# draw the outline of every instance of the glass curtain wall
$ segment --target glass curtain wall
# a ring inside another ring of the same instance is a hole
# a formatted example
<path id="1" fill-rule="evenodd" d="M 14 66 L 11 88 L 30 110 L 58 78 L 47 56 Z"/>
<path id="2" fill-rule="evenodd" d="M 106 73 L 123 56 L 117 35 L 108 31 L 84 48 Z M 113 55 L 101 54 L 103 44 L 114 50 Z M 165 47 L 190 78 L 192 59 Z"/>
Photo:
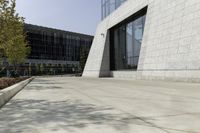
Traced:
<path id="1" fill-rule="evenodd" d="M 111 70 L 122 70 L 137 69 L 142 40 L 145 23 L 145 21 L 146 15 L 143 15 L 132 21 L 124 24 L 118 27 L 111 30 Z"/>
<path id="2" fill-rule="evenodd" d="M 127 0 L 103 0 L 101 1 L 102 11 L 102 20 L 110 14 L 115 10 L 123 3 Z"/>
<path id="3" fill-rule="evenodd" d="M 79 61 L 80 59 L 80 49 L 83 45 L 88 48 L 88 52 L 92 43 L 93 38 L 92 37 L 88 37 L 86 38 L 73 35 L 67 34 L 62 33 L 58 34 L 51 32 L 42 31 L 38 30 L 39 31 L 26 30 L 27 34 L 27 40 L 29 41 L 31 48 L 31 52 L 28 58 L 31 59 L 38 59 L 57 60 L 75 61 Z"/>

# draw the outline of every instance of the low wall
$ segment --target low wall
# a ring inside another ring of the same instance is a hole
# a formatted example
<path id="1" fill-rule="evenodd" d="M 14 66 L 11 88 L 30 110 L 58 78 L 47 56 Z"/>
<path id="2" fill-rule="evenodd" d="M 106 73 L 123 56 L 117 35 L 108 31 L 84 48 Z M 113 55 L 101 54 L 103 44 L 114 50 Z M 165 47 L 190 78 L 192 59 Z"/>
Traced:
<path id="1" fill-rule="evenodd" d="M 7 89 L 4 89 L 0 91 L 0 108 L 4 105 L 14 96 L 20 91 L 30 82 L 34 79 L 33 78 L 29 78 L 29 79 L 22 81 L 16 84 L 6 88 Z"/>

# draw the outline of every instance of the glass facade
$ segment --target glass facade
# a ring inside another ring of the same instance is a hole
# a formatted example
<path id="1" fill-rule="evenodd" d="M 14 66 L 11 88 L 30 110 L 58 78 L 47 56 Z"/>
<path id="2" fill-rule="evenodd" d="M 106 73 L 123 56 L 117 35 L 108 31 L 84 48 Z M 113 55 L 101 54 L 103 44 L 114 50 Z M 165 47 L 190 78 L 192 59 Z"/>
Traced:
<path id="1" fill-rule="evenodd" d="M 80 61 L 80 53 L 82 49 L 87 49 L 88 53 L 89 51 L 93 40 L 93 36 L 85 35 L 81 34 L 62 31 L 59 30 L 42 27 L 31 25 L 26 24 L 25 27 L 25 31 L 27 34 L 27 39 L 29 43 L 31 48 L 31 52 L 29 56 L 28 55 L 28 59 L 35 59 L 52 60 L 71 61 Z"/>
<path id="2" fill-rule="evenodd" d="M 102 11 L 102 20 L 110 14 L 115 10 L 123 3 L 127 0 L 103 0 L 101 1 Z"/>
<path id="3" fill-rule="evenodd" d="M 111 70 L 124 70 L 137 69 L 139 57 L 141 46 L 144 28 L 145 24 L 145 20 L 146 16 L 145 14 L 142 14 L 128 22 L 124 23 L 123 24 L 112 29 L 111 30 L 111 51 L 110 49 L 111 57 Z"/>

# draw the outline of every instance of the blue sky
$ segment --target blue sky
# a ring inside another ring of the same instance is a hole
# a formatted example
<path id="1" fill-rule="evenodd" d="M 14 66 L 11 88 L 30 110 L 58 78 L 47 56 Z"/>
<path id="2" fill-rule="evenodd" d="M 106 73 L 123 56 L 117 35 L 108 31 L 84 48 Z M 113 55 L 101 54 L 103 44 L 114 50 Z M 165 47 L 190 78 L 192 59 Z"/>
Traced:
<path id="1" fill-rule="evenodd" d="M 17 11 L 21 16 L 25 17 L 25 22 L 27 23 L 34 24 L 42 26 L 50 27 L 64 30 L 83 33 L 87 34 L 94 35 L 96 28 L 97 24 L 100 22 L 101 18 L 101 10 L 100 1 L 102 0 L 16 0 L 17 2 L 17 8 L 16 6 Z"/>

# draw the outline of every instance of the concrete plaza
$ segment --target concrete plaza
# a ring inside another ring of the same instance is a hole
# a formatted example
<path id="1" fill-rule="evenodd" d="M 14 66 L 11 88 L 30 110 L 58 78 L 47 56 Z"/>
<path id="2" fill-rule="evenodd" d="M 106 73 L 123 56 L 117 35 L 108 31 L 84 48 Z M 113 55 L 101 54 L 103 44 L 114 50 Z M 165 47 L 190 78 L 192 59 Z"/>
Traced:
<path id="1" fill-rule="evenodd" d="M 184 83 L 177 83 L 154 81 L 138 81 L 130 80 L 108 79 L 73 78 L 67 77 L 56 77 L 44 78 L 36 78 L 29 84 L 8 103 L 0 110 L 0 133 L 200 133 L 200 84 Z"/>

